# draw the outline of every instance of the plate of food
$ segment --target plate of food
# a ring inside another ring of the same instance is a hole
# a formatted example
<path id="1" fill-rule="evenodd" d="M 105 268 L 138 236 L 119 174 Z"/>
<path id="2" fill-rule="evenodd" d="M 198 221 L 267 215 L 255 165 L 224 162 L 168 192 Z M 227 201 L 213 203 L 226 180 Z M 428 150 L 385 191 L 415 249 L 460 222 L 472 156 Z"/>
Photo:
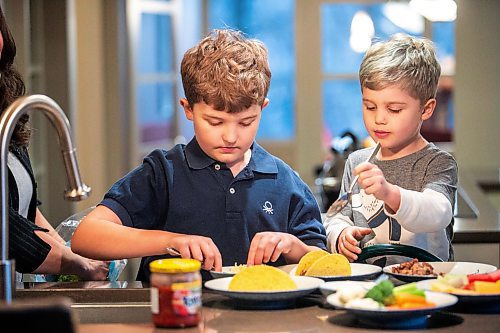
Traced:
<path id="1" fill-rule="evenodd" d="M 362 324 L 382 328 L 405 328 L 425 326 L 427 320 L 431 314 L 454 305 L 457 301 L 457 297 L 453 295 L 439 292 L 425 291 L 419 288 L 416 283 L 412 283 L 395 287 L 391 281 L 387 280 L 380 282 L 370 289 L 362 285 L 348 287 L 339 289 L 336 293 L 327 296 L 326 301 L 337 309 L 344 310 L 356 317 Z"/>
<path id="2" fill-rule="evenodd" d="M 227 277 L 206 281 L 204 285 L 206 288 L 235 299 L 253 301 L 279 301 L 292 299 L 307 295 L 318 289 L 324 281 L 317 278 L 301 276 L 291 276 L 278 268 L 266 265 L 258 265 L 248 267 L 231 277 Z"/>
<path id="3" fill-rule="evenodd" d="M 366 289 L 370 289 L 377 284 L 373 281 L 358 281 L 345 280 L 341 281 L 331 281 L 323 283 L 320 287 L 321 292 L 325 297 L 340 290 L 345 288 L 356 287 L 361 287 Z"/>
<path id="4" fill-rule="evenodd" d="M 459 274 L 463 275 L 494 272 L 497 268 L 492 265 L 480 263 L 466 262 L 422 262 L 412 258 L 412 260 L 398 264 L 390 265 L 383 268 L 383 272 L 405 282 L 414 282 L 426 279 L 436 279 L 438 275 L 451 274 Z"/>
<path id="5" fill-rule="evenodd" d="M 340 254 L 331 254 L 322 250 L 318 250 L 309 252 L 301 258 L 298 264 L 290 270 L 290 276 L 307 276 L 319 278 L 325 281 L 358 280 L 372 279 L 381 274 L 382 268 L 374 265 L 357 263 L 349 263 L 346 257 Z"/>
<path id="6" fill-rule="evenodd" d="M 247 266 L 244 264 L 235 264 L 232 266 L 223 266 L 221 272 L 211 271 L 210 272 L 211 276 L 215 279 L 219 278 L 235 276 L 234 275 L 239 272 Z"/>
<path id="7" fill-rule="evenodd" d="M 477 312 L 500 313 L 500 270 L 496 270 L 488 273 L 464 274 L 454 274 L 450 273 L 440 276 L 435 279 L 424 280 L 417 282 L 417 285 L 424 290 L 448 293 L 454 295 L 458 298 L 458 302 L 457 307 L 461 310 L 466 310 L 466 312 Z"/>

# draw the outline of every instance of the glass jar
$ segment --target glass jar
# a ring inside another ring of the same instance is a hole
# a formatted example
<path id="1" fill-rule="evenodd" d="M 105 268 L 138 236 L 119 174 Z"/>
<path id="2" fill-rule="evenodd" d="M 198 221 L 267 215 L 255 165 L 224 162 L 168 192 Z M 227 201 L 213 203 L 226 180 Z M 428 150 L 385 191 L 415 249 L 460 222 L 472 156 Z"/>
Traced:
<path id="1" fill-rule="evenodd" d="M 151 307 L 153 323 L 158 327 L 181 327 L 196 326 L 199 322 L 201 318 L 201 293 L 202 283 L 200 271 L 201 265 L 199 261 L 192 259 L 173 258 L 157 260 L 150 263 Z"/>

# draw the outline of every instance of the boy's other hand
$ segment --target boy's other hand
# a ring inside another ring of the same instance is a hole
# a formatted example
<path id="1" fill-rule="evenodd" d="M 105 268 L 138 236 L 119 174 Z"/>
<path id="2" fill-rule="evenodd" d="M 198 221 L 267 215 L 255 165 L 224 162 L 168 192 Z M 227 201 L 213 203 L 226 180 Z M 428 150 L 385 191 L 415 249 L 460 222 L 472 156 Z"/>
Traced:
<path id="1" fill-rule="evenodd" d="M 249 250 L 247 262 L 248 266 L 254 265 L 265 264 L 269 262 L 275 262 L 279 258 L 281 254 L 289 254 L 298 239 L 293 235 L 287 233 L 277 232 L 261 232 L 256 234 L 252 240 Z"/>
<path id="2" fill-rule="evenodd" d="M 211 238 L 194 235 L 177 235 L 170 241 L 169 246 L 178 250 L 182 258 L 191 258 L 202 262 L 202 269 L 209 270 L 214 270 L 220 272 L 222 271 L 222 258 L 219 250 Z"/>
<path id="3" fill-rule="evenodd" d="M 358 256 L 361 252 L 361 248 L 359 246 L 359 241 L 364 237 L 372 232 L 371 228 L 357 227 L 352 226 L 344 229 L 341 233 L 338 239 L 337 246 L 338 253 L 344 255 L 351 262 L 357 260 Z"/>

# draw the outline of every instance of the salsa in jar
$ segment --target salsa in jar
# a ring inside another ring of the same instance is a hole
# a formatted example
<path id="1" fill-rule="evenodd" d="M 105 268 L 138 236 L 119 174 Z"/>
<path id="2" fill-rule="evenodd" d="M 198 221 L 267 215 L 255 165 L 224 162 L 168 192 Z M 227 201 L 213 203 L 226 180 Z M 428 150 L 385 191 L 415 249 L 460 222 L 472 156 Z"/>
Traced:
<path id="1" fill-rule="evenodd" d="M 202 283 L 200 271 L 201 265 L 199 261 L 192 259 L 173 258 L 169 259 L 163 259 L 154 261 L 150 263 L 151 304 L 152 318 L 156 327 L 186 327 L 198 325 L 201 317 L 201 293 Z"/>

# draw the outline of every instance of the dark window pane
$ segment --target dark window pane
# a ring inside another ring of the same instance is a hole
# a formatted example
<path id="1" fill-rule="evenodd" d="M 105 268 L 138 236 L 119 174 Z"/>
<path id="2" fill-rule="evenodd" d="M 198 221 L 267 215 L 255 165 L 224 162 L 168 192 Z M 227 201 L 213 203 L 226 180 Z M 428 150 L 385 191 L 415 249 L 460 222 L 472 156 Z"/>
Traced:
<path id="1" fill-rule="evenodd" d="M 138 85 L 137 98 L 138 121 L 140 133 L 140 142 L 144 143 L 159 140 L 169 139 L 171 136 L 171 127 L 174 113 L 173 108 L 174 102 L 173 97 L 174 86 L 170 83 L 146 83 Z"/>
<path id="2" fill-rule="evenodd" d="M 165 73 L 173 70 L 173 62 L 171 46 L 173 45 L 172 30 L 172 20 L 169 15 L 159 14 L 145 14 L 141 14 L 141 32 L 139 40 L 138 55 L 138 66 L 140 73 Z"/>
<path id="3" fill-rule="evenodd" d="M 367 10 L 368 6 L 364 5 L 338 4 L 325 4 L 321 6 L 321 28 L 322 50 L 322 66 L 323 72 L 340 74 L 345 73 L 357 73 L 363 54 L 355 52 L 349 47 L 349 43 L 351 22 L 354 15 L 358 10 Z"/>
<path id="4" fill-rule="evenodd" d="M 362 100 L 360 86 L 358 80 L 336 80 L 334 81 L 324 81 L 322 89 L 322 100 L 324 108 L 323 119 L 327 139 L 342 135 L 347 130 L 353 132 L 358 138 L 363 139 L 367 137 L 367 133 L 364 126 L 362 115 Z"/>
<path id="5" fill-rule="evenodd" d="M 241 30 L 251 37 L 257 38 L 266 44 L 269 51 L 269 59 L 272 75 L 270 90 L 268 94 L 270 103 L 263 114 L 258 134 L 258 139 L 275 140 L 288 140 L 294 137 L 295 126 L 294 121 L 295 81 L 295 61 L 294 18 L 294 0 L 282 0 L 278 1 L 256 0 L 233 1 L 229 0 L 215 1 L 209 1 L 209 28 L 231 28 Z"/>
<path id="6" fill-rule="evenodd" d="M 436 46 L 436 50 L 438 58 L 441 64 L 446 70 L 451 71 L 451 73 L 445 73 L 448 74 L 454 74 L 454 65 L 455 57 L 454 59 L 455 49 L 455 26 L 454 22 L 434 22 L 432 25 L 432 39 Z"/>

